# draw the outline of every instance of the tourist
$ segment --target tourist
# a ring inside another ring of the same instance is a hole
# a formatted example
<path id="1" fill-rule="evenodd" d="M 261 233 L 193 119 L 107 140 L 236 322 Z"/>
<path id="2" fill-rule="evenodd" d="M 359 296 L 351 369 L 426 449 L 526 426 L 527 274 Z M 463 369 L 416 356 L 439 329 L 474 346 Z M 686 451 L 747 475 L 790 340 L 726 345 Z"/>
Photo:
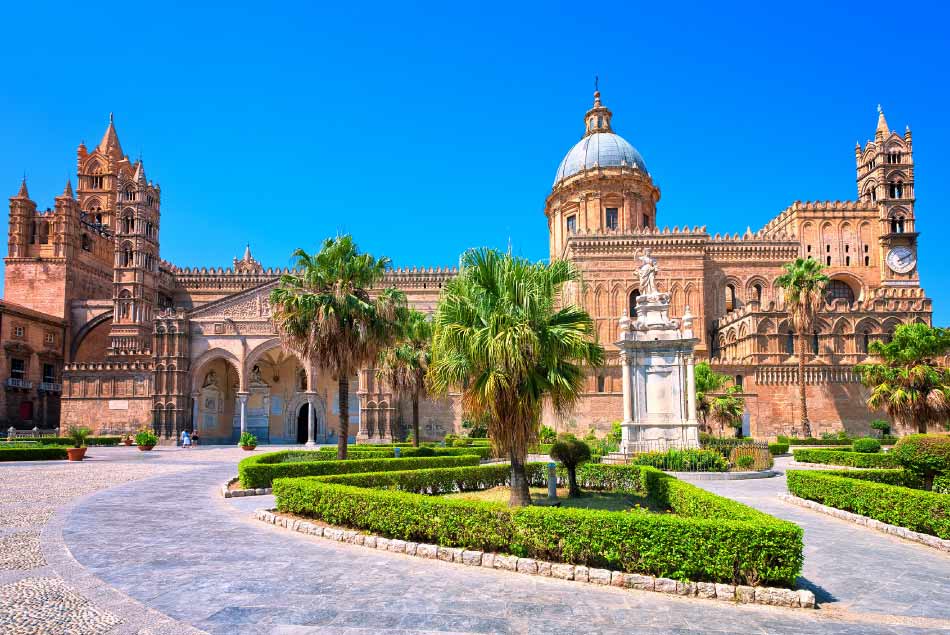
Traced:
<path id="1" fill-rule="evenodd" d="M 199 442 L 199 434 L 197 430 L 192 431 L 191 440 L 193 446 L 197 446 Z"/>
<path id="2" fill-rule="evenodd" d="M 191 438 L 187 430 L 182 430 L 181 437 L 181 445 L 183 448 L 187 448 L 191 446 Z"/>

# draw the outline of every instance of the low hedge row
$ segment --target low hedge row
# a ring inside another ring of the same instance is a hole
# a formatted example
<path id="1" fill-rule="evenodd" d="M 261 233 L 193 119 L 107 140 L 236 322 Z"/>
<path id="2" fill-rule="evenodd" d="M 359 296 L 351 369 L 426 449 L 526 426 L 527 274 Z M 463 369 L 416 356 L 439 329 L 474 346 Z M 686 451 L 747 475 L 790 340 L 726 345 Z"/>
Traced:
<path id="1" fill-rule="evenodd" d="M 282 451 L 250 457 L 239 462 L 238 470 L 241 487 L 246 489 L 271 487 L 274 479 L 284 477 L 296 477 L 365 472 L 376 472 L 434 467 L 452 467 L 479 464 L 480 460 L 476 455 L 408 458 L 381 458 L 342 460 L 322 460 L 317 452 L 312 453 L 318 460 L 298 460 L 286 461 L 288 455 L 301 454 L 301 451 Z"/>
<path id="2" fill-rule="evenodd" d="M 117 446 L 121 441 L 122 437 L 118 436 L 89 436 L 86 441 L 86 446 Z M 34 440 L 44 444 L 55 445 L 65 445 L 70 447 L 74 444 L 71 439 L 67 437 L 39 437 Z M 30 441 L 35 439 L 26 439 Z"/>
<path id="3" fill-rule="evenodd" d="M 787 443 L 793 446 L 809 446 L 813 445 L 820 446 L 839 446 L 852 445 L 854 438 L 846 438 L 842 439 L 838 438 L 828 439 L 810 437 L 808 438 L 797 438 L 778 435 L 776 440 L 780 443 Z M 885 435 L 877 439 L 883 445 L 893 445 L 897 442 L 898 437 L 891 435 Z"/>
<path id="4" fill-rule="evenodd" d="M 793 453 L 796 462 L 824 464 L 863 468 L 900 468 L 897 458 L 890 454 L 867 454 L 850 451 L 840 450 L 808 449 L 795 449 Z"/>
<path id="5" fill-rule="evenodd" d="M 918 483 L 913 476 L 901 470 L 881 471 L 869 477 L 870 472 L 790 470 L 787 474 L 788 491 L 799 497 L 919 532 L 937 536 L 944 539 L 950 539 L 950 495 L 914 489 L 904 485 Z"/>
<path id="6" fill-rule="evenodd" d="M 50 460 L 63 460 L 67 459 L 66 447 L 14 447 L 12 448 L 0 448 L 0 462 L 9 461 L 27 461 Z"/>
<path id="7" fill-rule="evenodd" d="M 769 452 L 774 456 L 782 455 L 787 453 L 789 449 L 789 443 L 769 443 L 768 446 Z"/>
<path id="8" fill-rule="evenodd" d="M 797 526 L 710 493 L 647 466 L 618 466 L 597 464 L 583 466 L 578 476 L 582 483 L 623 486 L 650 497 L 674 513 L 660 514 L 639 510 L 619 512 L 533 506 L 512 509 L 503 504 L 438 497 L 424 494 L 483 488 L 507 484 L 509 472 L 505 465 L 490 465 L 369 474 L 358 474 L 275 480 L 273 485 L 278 509 L 395 538 L 579 564 L 675 578 L 735 583 L 792 585 L 802 566 L 802 530 Z M 545 463 L 528 464 L 529 476 L 535 485 L 544 481 Z"/>
<path id="9" fill-rule="evenodd" d="M 432 447 L 379 446 L 374 449 L 372 446 L 359 446 L 357 447 L 348 447 L 347 454 L 348 458 L 377 458 L 394 457 L 396 447 L 400 450 L 400 458 L 407 458 L 433 456 L 453 456 L 476 455 L 483 459 L 487 459 L 492 457 L 491 447 L 483 446 L 449 447 Z M 334 459 L 337 454 L 336 448 L 321 448 L 315 451 Z"/>

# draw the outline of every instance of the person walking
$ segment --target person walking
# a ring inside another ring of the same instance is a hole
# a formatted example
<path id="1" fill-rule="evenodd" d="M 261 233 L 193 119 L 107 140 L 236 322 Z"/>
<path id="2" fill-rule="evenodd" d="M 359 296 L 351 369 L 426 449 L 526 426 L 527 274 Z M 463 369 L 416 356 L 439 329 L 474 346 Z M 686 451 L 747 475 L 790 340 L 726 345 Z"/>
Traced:
<path id="1" fill-rule="evenodd" d="M 182 430 L 181 437 L 181 448 L 187 448 L 191 447 L 191 438 L 187 430 Z"/>

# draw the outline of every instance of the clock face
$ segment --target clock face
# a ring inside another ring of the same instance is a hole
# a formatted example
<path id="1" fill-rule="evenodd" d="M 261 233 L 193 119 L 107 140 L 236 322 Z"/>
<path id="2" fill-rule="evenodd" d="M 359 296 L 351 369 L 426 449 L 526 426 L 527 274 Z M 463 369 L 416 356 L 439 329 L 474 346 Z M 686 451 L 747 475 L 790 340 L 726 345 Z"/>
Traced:
<path id="1" fill-rule="evenodd" d="M 889 268 L 894 272 L 903 274 L 911 271 L 916 265 L 916 254 L 911 248 L 904 246 L 898 246 L 891 249 L 886 256 L 886 262 Z"/>

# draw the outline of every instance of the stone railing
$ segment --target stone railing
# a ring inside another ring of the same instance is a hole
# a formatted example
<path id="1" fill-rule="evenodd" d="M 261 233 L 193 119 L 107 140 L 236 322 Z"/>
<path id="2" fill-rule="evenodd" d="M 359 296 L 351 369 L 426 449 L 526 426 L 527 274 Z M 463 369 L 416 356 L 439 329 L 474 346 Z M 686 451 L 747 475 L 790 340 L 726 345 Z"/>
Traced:
<path id="1" fill-rule="evenodd" d="M 33 382 L 19 378 L 11 377 L 6 379 L 5 385 L 10 388 L 26 389 L 27 390 L 32 389 L 33 385 Z"/>

